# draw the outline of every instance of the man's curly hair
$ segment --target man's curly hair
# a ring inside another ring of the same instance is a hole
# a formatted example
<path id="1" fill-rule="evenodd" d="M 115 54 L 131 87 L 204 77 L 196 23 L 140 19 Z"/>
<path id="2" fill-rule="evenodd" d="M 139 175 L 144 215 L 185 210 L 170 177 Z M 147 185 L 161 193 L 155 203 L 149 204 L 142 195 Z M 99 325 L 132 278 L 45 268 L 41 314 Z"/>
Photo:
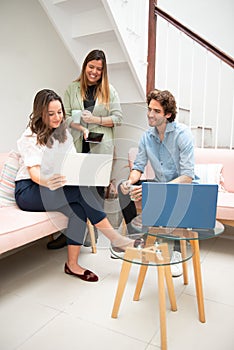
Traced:
<path id="1" fill-rule="evenodd" d="M 147 98 L 147 103 L 149 106 L 150 101 L 153 99 L 159 102 L 161 106 L 162 106 L 164 110 L 164 114 L 168 114 L 171 113 L 171 117 L 169 119 L 168 117 L 168 122 L 172 122 L 175 120 L 177 112 L 177 108 L 175 99 L 173 95 L 167 90 L 162 91 L 155 89 L 148 93 Z"/>

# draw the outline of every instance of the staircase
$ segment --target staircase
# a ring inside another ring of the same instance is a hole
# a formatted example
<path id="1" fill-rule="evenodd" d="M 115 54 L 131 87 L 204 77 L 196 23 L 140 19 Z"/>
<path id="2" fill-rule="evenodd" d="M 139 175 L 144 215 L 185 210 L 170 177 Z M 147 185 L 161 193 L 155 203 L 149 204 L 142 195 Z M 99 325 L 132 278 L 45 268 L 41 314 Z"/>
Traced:
<path id="1" fill-rule="evenodd" d="M 148 43 L 148 10 L 149 2 L 144 0 L 38 0 L 42 6 L 77 65 L 77 77 L 80 72 L 82 63 L 88 52 L 94 49 L 103 49 L 106 54 L 108 67 L 109 81 L 118 91 L 124 115 L 125 124 L 117 128 L 116 138 L 121 138 L 120 145 L 116 145 L 118 157 L 122 157 L 130 147 L 135 147 L 144 129 L 147 128 L 146 111 L 144 107 L 146 87 Z M 167 89 L 173 92 L 177 102 L 179 112 L 176 120 L 189 125 L 194 135 L 196 147 L 234 148 L 234 111 L 233 88 L 233 67 L 211 54 L 206 48 L 202 47 L 163 17 L 157 19 L 156 71 L 155 80 L 155 86 L 160 89 Z"/>
<path id="2" fill-rule="evenodd" d="M 121 103 L 137 103 L 145 101 L 146 74 L 147 66 L 147 50 L 145 36 L 147 35 L 148 17 L 147 13 L 148 9 L 145 1 L 141 0 L 137 3 L 133 0 L 120 0 L 116 1 L 110 0 L 39 0 L 40 3 L 77 65 L 77 76 L 79 75 L 82 63 L 88 52 L 94 49 L 101 49 L 105 52 L 108 66 L 109 80 L 118 91 Z M 142 25 L 137 27 L 134 24 L 137 17 Z"/>

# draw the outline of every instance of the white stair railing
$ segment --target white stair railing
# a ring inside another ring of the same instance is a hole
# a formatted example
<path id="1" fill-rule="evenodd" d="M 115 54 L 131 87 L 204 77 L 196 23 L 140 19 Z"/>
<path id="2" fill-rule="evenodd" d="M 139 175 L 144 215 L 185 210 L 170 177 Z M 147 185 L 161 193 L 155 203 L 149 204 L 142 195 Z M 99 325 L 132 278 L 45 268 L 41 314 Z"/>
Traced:
<path id="1" fill-rule="evenodd" d="M 189 116 L 186 120 L 193 132 L 196 139 L 195 142 L 200 147 L 225 148 L 234 148 L 234 74 L 233 67 L 213 54 L 210 50 L 201 46 L 198 42 L 194 40 L 165 19 L 157 17 L 156 73 L 156 87 L 160 89 L 169 89 L 175 96 L 180 109 L 189 111 Z M 178 121 L 181 121 L 178 115 Z"/>

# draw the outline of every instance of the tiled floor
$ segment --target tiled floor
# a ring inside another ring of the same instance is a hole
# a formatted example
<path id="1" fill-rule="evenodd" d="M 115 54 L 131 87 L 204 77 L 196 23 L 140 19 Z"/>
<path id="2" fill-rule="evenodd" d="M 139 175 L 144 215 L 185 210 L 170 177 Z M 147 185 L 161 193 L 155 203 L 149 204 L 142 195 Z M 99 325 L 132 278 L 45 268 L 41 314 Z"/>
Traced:
<path id="1" fill-rule="evenodd" d="M 46 246 L 47 239 L 43 239 L 32 245 L 12 255 L 0 259 L 0 350 L 83 350 L 90 349 L 115 350 L 119 349 L 124 350 L 156 350 L 160 349 L 157 279 L 156 269 L 152 267 L 148 271 L 140 300 L 136 302 L 132 301 L 138 269 L 136 265 L 132 269 L 119 312 L 119 317 L 115 319 L 110 318 L 122 261 L 110 259 L 109 249 L 104 249 L 101 236 L 97 255 L 91 254 L 89 248 L 82 248 L 80 260 L 82 265 L 96 272 L 100 278 L 98 283 L 87 283 L 63 273 L 63 268 L 66 257 L 66 248 L 55 251 L 47 251 Z M 197 308 L 193 278 L 192 264 L 189 260 L 189 273 L 190 281 L 188 286 L 184 286 L 181 277 L 173 279 L 176 293 L 178 312 L 171 312 L 167 300 L 167 316 L 168 350 L 222 350 L 234 350 L 234 240 L 218 238 L 201 242 L 201 254 L 206 316 L 207 321 L 204 325 L 198 321 Z"/>

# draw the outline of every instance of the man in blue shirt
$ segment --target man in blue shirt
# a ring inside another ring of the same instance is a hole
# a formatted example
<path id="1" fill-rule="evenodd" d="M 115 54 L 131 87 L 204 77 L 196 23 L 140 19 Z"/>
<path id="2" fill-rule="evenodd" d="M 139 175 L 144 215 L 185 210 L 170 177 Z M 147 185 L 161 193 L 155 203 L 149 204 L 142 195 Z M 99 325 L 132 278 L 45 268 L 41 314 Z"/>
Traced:
<path id="1" fill-rule="evenodd" d="M 137 216 L 134 200 L 141 200 L 142 190 L 140 178 L 149 160 L 155 174 L 153 181 L 160 182 L 187 183 L 191 183 L 194 177 L 194 149 L 193 138 L 190 130 L 186 125 L 175 122 L 176 115 L 177 111 L 175 97 L 168 91 L 152 90 L 147 97 L 148 111 L 147 113 L 149 128 L 141 137 L 138 148 L 138 153 L 128 179 L 120 184 L 118 189 L 120 205 L 128 230 L 129 234 L 134 233 L 136 229 L 131 225 L 131 221 Z M 132 185 L 139 185 L 132 189 L 131 188 Z M 130 195 L 130 188 L 131 190 L 131 198 Z M 182 264 L 172 266 L 179 266 Z"/>

